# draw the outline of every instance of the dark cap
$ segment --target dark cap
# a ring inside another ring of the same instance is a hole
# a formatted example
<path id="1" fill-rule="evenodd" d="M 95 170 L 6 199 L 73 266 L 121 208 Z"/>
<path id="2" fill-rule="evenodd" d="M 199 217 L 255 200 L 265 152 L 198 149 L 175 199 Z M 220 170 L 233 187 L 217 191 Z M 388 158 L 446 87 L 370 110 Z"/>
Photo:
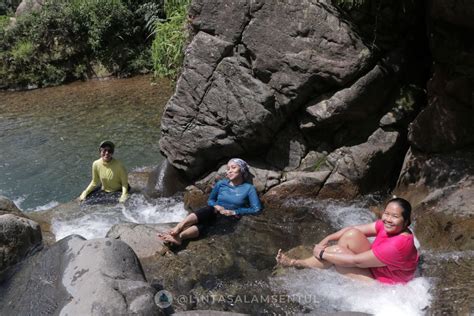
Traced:
<path id="1" fill-rule="evenodd" d="M 107 141 L 102 141 L 100 144 L 99 148 L 110 147 L 113 151 L 115 146 L 113 142 L 106 140 Z"/>

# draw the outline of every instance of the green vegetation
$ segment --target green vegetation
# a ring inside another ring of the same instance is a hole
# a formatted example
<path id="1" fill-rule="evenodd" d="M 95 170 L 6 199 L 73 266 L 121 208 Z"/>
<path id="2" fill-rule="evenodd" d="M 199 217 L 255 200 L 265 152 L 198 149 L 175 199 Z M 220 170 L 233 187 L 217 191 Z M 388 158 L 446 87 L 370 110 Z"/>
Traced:
<path id="1" fill-rule="evenodd" d="M 39 12 L 30 12 L 19 17 L 14 25 L 0 28 L 0 88 L 23 88 L 29 86 L 42 86 L 55 85 L 67 81 L 89 78 L 101 73 L 123 76 L 152 69 L 150 42 L 147 38 L 146 21 L 145 13 L 150 14 L 150 9 L 156 10 L 151 13 L 156 16 L 162 15 L 163 0 L 134 1 L 130 0 L 47 0 Z M 4 26 L 8 23 L 3 17 L 0 21 Z"/>
<path id="2" fill-rule="evenodd" d="M 167 20 L 157 19 L 153 20 L 155 28 L 153 31 L 155 38 L 152 45 L 152 57 L 154 68 L 154 74 L 158 77 L 166 77 L 174 80 L 178 77 L 182 64 L 184 56 L 184 47 L 187 37 L 186 24 L 187 12 L 190 0 L 170 0 L 165 2 L 164 7 Z"/>
<path id="3" fill-rule="evenodd" d="M 321 167 L 325 164 L 327 160 L 327 156 L 325 155 L 321 157 L 316 161 L 314 168 L 314 172 L 319 171 Z"/>

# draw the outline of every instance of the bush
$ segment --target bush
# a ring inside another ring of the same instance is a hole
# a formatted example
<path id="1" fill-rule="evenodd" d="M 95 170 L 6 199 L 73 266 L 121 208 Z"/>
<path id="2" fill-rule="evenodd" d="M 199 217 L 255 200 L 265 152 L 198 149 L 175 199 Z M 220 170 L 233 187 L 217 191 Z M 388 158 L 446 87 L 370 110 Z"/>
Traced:
<path id="1" fill-rule="evenodd" d="M 163 20 L 159 19 L 155 22 L 155 28 L 154 32 L 155 38 L 152 45 L 152 55 L 154 70 L 155 77 L 165 77 L 173 80 L 177 78 L 181 69 L 184 56 L 184 47 L 187 37 L 186 24 L 187 12 L 189 4 L 189 0 L 170 0 L 164 3 L 164 6 L 167 19 Z"/>
<path id="2" fill-rule="evenodd" d="M 123 76 L 152 69 L 150 54 L 151 43 L 147 42 L 146 25 L 142 7 L 153 2 L 159 7 L 159 1 L 103 0 L 51 0 L 46 2 L 40 11 L 26 14 L 19 17 L 14 27 L 0 29 L 0 87 L 24 87 L 30 85 L 44 86 L 57 84 L 68 81 L 96 76 L 94 69 L 101 68 L 114 75 Z"/>

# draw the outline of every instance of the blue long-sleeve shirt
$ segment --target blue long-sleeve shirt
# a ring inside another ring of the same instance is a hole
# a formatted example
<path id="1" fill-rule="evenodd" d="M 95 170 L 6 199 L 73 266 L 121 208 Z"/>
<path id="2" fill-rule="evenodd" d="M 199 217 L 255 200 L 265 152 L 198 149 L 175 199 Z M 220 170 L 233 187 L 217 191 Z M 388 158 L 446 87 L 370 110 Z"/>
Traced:
<path id="1" fill-rule="evenodd" d="M 208 201 L 208 206 L 213 206 L 218 205 L 224 207 L 225 209 L 234 211 L 236 215 L 249 214 L 253 214 L 259 212 L 261 209 L 261 204 L 254 186 L 249 183 L 245 183 L 235 186 L 231 185 L 227 178 L 216 183 L 210 194 Z"/>

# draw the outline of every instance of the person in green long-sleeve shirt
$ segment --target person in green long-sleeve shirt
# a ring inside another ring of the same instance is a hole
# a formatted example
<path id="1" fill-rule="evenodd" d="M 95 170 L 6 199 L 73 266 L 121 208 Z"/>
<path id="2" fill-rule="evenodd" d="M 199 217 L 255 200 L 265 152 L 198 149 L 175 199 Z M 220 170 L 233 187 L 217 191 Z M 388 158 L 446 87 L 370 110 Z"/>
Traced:
<path id="1" fill-rule="evenodd" d="M 99 149 L 101 158 L 93 162 L 92 169 L 92 179 L 89 185 L 82 193 L 79 198 L 79 202 L 83 202 L 92 192 L 98 192 L 98 186 L 101 185 L 100 190 L 108 193 L 115 192 L 122 192 L 118 202 L 123 203 L 127 200 L 129 193 L 129 188 L 127 171 L 120 161 L 112 157 L 114 152 L 115 145 L 110 141 L 104 141 L 100 144 Z"/>

